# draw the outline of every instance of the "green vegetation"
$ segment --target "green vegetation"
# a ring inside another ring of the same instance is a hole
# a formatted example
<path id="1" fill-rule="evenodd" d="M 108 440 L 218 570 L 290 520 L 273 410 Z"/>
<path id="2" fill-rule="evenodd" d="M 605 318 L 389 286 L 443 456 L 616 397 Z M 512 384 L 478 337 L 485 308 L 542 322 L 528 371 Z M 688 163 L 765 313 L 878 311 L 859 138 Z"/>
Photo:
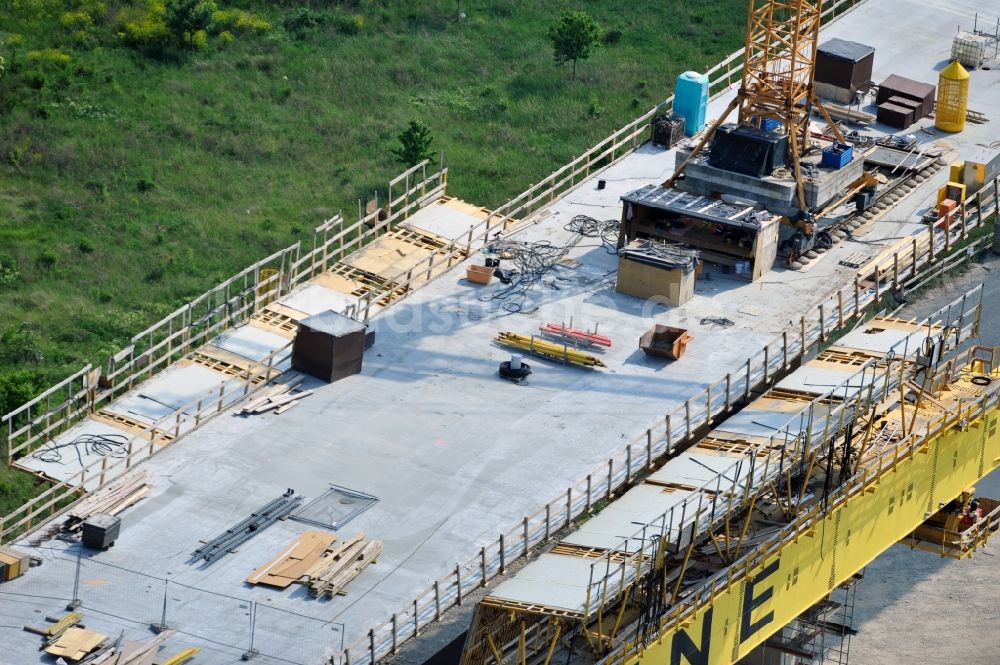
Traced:
<path id="1" fill-rule="evenodd" d="M 598 23 L 590 16 L 583 11 L 563 10 L 557 23 L 551 26 L 548 31 L 548 36 L 552 44 L 555 62 L 561 64 L 572 61 L 572 79 L 576 80 L 577 62 L 581 59 L 587 59 L 598 43 L 602 32 Z"/>
<path id="2" fill-rule="evenodd" d="M 137 332 L 218 281 L 276 249 L 310 238 L 311 228 L 343 208 L 351 219 L 359 198 L 368 199 L 401 170 L 391 151 L 412 119 L 427 125 L 451 167 L 449 193 L 480 205 L 497 206 L 668 95 L 676 75 L 687 68 L 704 69 L 742 45 L 746 0 L 651 0 L 628 3 L 600 0 L 581 3 L 606 32 L 576 81 L 554 64 L 546 30 L 558 20 L 561 5 L 543 0 L 220 0 L 193 3 L 177 0 L 0 0 L 0 54 L 4 59 L 0 98 L 0 333 L 30 342 L 29 352 L 4 353 L 0 361 L 0 413 L 91 361 L 102 361 Z M 0 472 L 0 512 L 6 510 L 7 483 Z M 185 6 L 198 20 L 179 20 Z"/>
<path id="3" fill-rule="evenodd" d="M 407 129 L 400 133 L 397 137 L 400 145 L 391 151 L 395 158 L 407 168 L 414 166 L 426 159 L 430 159 L 434 156 L 430 149 L 433 139 L 432 133 L 428 127 L 419 121 L 411 121 Z"/>

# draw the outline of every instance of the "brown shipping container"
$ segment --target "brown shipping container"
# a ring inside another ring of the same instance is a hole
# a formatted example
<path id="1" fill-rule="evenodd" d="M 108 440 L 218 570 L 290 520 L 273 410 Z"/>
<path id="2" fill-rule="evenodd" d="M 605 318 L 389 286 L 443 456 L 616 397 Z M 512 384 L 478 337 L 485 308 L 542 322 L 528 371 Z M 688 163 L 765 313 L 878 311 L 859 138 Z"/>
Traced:
<path id="1" fill-rule="evenodd" d="M 896 75 L 892 75 L 880 84 L 876 102 L 879 106 L 893 97 L 901 97 L 920 102 L 920 107 L 915 118 L 923 117 L 932 113 L 935 95 L 935 86 Z"/>
<path id="2" fill-rule="evenodd" d="M 837 39 L 830 39 L 817 48 L 815 71 L 815 81 L 850 90 L 852 94 L 858 90 L 866 93 L 870 87 L 874 58 L 874 48 L 860 43 Z"/>

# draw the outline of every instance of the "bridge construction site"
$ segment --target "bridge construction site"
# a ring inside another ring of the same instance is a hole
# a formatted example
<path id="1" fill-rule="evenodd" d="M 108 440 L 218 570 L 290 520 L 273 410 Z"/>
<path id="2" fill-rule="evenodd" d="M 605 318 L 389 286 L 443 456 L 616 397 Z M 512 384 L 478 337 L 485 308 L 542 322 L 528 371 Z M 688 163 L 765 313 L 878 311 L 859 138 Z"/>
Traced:
<path id="1" fill-rule="evenodd" d="M 381 661 L 511 665 L 668 663 L 674 665 L 849 663 L 851 640 L 865 640 L 853 619 L 854 598 L 866 566 L 896 543 L 957 561 L 977 555 L 1000 527 L 1000 498 L 977 494 L 975 486 L 1000 464 L 1000 348 L 983 344 L 985 313 L 1000 307 L 975 286 L 927 319 L 896 315 L 899 303 L 962 262 L 1000 247 L 995 221 L 1000 199 L 1000 21 L 981 0 L 750 0 L 746 47 L 704 74 L 682 74 L 673 96 L 506 204 L 492 210 L 448 196 L 448 167 L 422 162 L 390 182 L 388 196 L 350 223 L 339 214 L 315 229 L 312 243 L 292 245 L 250 266 L 136 336 L 101 364 L 87 366 L 1 419 L 7 465 L 37 479 L 40 495 L 0 520 L 0 662 L 20 663 L 373 665 Z M 453 648 L 434 655 L 446 625 Z M 996 656 L 984 637 L 981 664 Z"/>

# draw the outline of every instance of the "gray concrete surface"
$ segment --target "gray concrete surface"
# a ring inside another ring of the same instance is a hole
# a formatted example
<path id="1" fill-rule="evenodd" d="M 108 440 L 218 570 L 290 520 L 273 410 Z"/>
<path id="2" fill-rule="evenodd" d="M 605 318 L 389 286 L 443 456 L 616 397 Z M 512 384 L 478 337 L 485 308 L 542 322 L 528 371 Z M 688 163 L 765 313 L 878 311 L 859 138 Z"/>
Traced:
<path id="1" fill-rule="evenodd" d="M 259 662 L 313 663 L 339 650 L 341 634 L 349 645 L 411 602 L 415 595 L 597 466 L 671 408 L 727 373 L 839 285 L 851 281 L 853 270 L 837 265 L 837 258 L 862 250 L 877 254 L 882 242 L 923 228 L 909 215 L 932 200 L 936 179 L 916 190 L 894 213 L 897 225 L 879 223 L 864 242 L 838 245 L 805 273 L 776 270 L 755 285 L 718 275 L 700 281 L 693 301 L 671 309 L 614 293 L 615 258 L 591 241 L 580 242 L 567 254 L 583 263 L 578 269 L 555 269 L 532 291 L 522 314 L 510 315 L 482 297 L 501 288 L 469 286 L 461 265 L 373 319 L 378 336 L 360 375 L 326 386 L 286 414 L 240 418 L 227 413 L 172 446 L 144 466 L 152 474 L 153 494 L 124 515 L 123 535 L 113 549 L 83 558 L 80 588 L 74 592 L 75 546 L 52 540 L 34 552 L 45 565 L 0 590 L 0 640 L 17 663 L 39 662 L 37 637 L 19 630 L 23 623 L 59 609 L 74 594 L 83 600 L 88 624 L 112 634 L 147 635 L 146 624 L 159 619 L 166 596 L 167 622 L 186 632 L 174 640 L 206 647 L 198 662 L 207 665 L 234 663 L 249 646 L 251 610 L 258 608 L 254 647 L 264 654 Z M 329 482 L 379 496 L 380 502 L 342 530 L 348 536 L 360 531 L 385 541 L 385 556 L 350 585 L 346 596 L 318 603 L 298 589 L 283 592 L 246 586 L 244 578 L 304 528 L 293 522 L 280 522 L 210 568 L 190 564 L 187 557 L 202 539 L 212 537 L 291 486 L 309 498 L 321 494 Z M 954 3 L 872 0 L 824 31 L 824 36 L 842 36 L 876 45 L 876 81 L 893 71 L 929 80 L 950 48 L 950 33 L 939 26 L 969 19 L 982 0 L 958 0 Z M 579 328 L 598 324 L 616 343 L 603 357 L 609 369 L 597 372 L 530 360 L 537 370 L 527 385 L 517 386 L 496 379 L 497 364 L 510 354 L 491 342 L 500 329 L 530 333 L 545 321 L 568 321 L 571 316 Z M 555 201 L 544 220 L 519 232 L 517 239 L 568 243 L 563 226 L 575 214 L 618 219 L 620 195 L 667 176 L 674 162 L 670 152 L 647 146 Z M 689 328 L 696 338 L 683 359 L 670 365 L 649 361 L 636 347 L 636 340 L 654 322 Z M 987 124 L 953 137 L 918 134 L 973 159 L 995 134 Z M 974 71 L 970 106 L 981 110 L 1000 109 L 1000 76 Z M 305 287 L 285 303 L 308 312 L 312 299 Z M 699 324 L 706 317 L 729 317 L 732 328 Z M 725 97 L 712 105 L 711 116 L 727 103 Z M 596 190 L 597 178 L 608 181 L 606 190 Z"/>
<path id="2" fill-rule="evenodd" d="M 860 631 L 850 644 L 850 662 L 854 665 L 994 665 L 1000 661 L 1000 636 L 995 627 L 1000 612 L 1000 538 L 995 537 L 969 560 L 954 561 L 899 545 L 893 547 L 868 566 L 857 593 L 855 609 L 855 625 Z M 980 343 L 986 345 L 1000 345 L 1000 257 L 992 256 L 960 277 L 949 279 L 947 285 L 929 292 L 918 301 L 900 311 L 901 315 L 919 318 L 946 304 L 977 283 L 985 283 Z M 977 485 L 977 491 L 984 496 L 1000 498 L 1000 472 L 995 471 Z"/>

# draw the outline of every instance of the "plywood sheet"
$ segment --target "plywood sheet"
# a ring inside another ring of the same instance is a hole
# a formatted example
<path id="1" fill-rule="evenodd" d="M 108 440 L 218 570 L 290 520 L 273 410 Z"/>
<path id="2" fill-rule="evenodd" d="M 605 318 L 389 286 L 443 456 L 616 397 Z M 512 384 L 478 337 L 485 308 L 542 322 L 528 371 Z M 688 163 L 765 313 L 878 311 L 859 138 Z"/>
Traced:
<path id="1" fill-rule="evenodd" d="M 434 204 L 426 206 L 406 219 L 401 226 L 448 241 L 455 240 L 461 240 L 468 237 L 469 229 L 477 225 L 491 214 L 487 208 L 478 207 L 458 199 L 451 199 L 444 197 Z"/>
<path id="2" fill-rule="evenodd" d="M 364 283 L 358 280 L 352 279 L 336 273 L 328 271 L 318 276 L 312 280 L 313 284 L 345 294 L 352 294 L 356 291 L 365 287 Z"/>
<path id="3" fill-rule="evenodd" d="M 315 530 L 305 532 L 268 562 L 248 576 L 247 581 L 252 584 L 263 584 L 284 589 L 307 573 L 309 569 L 318 562 L 321 556 L 337 538 L 335 535 Z"/>
<path id="4" fill-rule="evenodd" d="M 80 660 L 103 643 L 109 637 L 100 633 L 77 627 L 70 627 L 62 634 L 56 642 L 45 648 L 46 652 L 52 655 L 65 658 L 74 661 Z"/>
<path id="5" fill-rule="evenodd" d="M 343 263 L 356 268 L 377 275 L 386 280 L 398 278 L 400 274 L 421 265 L 434 250 L 408 242 L 398 237 L 384 236 L 345 259 Z"/>

